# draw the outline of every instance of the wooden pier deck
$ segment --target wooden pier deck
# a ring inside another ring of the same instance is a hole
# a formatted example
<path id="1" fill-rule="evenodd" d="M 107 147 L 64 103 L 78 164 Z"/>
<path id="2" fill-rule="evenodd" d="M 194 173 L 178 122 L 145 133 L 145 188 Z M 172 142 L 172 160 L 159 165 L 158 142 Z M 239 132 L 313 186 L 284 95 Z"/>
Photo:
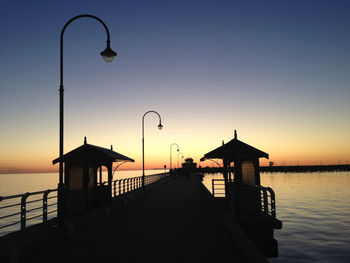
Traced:
<path id="1" fill-rule="evenodd" d="M 144 192 L 140 191 L 127 201 L 127 205 L 119 206 L 113 205 L 109 208 L 104 208 L 104 216 L 90 214 L 88 220 L 76 221 L 66 226 L 65 236 L 57 235 L 46 242 L 41 242 L 41 245 L 30 249 L 28 255 L 20 255 L 20 262 L 137 262 L 268 262 L 260 255 L 255 255 L 257 249 L 244 245 L 246 237 L 239 231 L 229 232 L 212 204 L 198 178 L 191 176 L 188 178 L 184 177 L 170 178 L 158 183 Z M 242 242 L 241 246 L 237 245 L 237 240 Z"/>

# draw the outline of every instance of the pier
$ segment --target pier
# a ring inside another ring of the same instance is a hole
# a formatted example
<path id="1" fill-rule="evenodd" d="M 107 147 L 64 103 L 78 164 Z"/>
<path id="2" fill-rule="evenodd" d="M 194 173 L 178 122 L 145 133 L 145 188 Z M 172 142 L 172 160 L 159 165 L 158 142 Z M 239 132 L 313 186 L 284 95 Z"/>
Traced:
<path id="1" fill-rule="evenodd" d="M 337 165 L 304 165 L 282 166 L 260 166 L 260 172 L 278 173 L 299 172 L 303 173 L 308 172 L 323 172 L 346 171 L 350 171 L 350 165 L 348 164 L 341 164 Z M 195 170 L 200 173 L 223 173 L 224 169 L 223 167 L 202 167 Z M 230 166 L 229 171 L 234 173 L 235 169 L 236 168 Z"/>
<path id="2" fill-rule="evenodd" d="M 0 197 L 0 220 L 12 217 L 18 218 L 0 225 L 0 230 L 20 223 L 21 230 L 4 236 L 0 238 L 0 256 L 7 262 L 91 262 L 101 261 L 106 262 L 117 259 L 123 262 L 157 261 L 174 262 L 267 262 L 266 257 L 278 257 L 278 244 L 274 237 L 274 229 L 282 229 L 282 222 L 276 218 L 276 203 L 273 189 L 260 185 L 259 158 L 268 158 L 268 154 L 239 140 L 235 131 L 233 140 L 205 154 L 203 158 L 212 159 L 221 159 L 224 164 L 223 179 L 213 179 L 211 193 L 202 183 L 203 174 L 199 172 L 192 158 L 187 158 L 181 168 L 158 174 L 113 180 L 113 162 L 135 161 L 115 151 L 90 144 L 84 138 L 84 144 L 53 161 L 53 165 L 60 161 L 65 164 L 64 184 L 55 189 L 11 196 Z M 42 223 L 30 227 L 27 221 L 42 217 Z M 102 166 L 107 168 L 107 181 L 102 181 Z M 5 214 L 3 210 L 16 208 L 20 210 Z M 47 217 L 57 211 L 57 217 Z M 20 198 L 20 203 L 15 203 L 14 198 Z M 42 198 L 30 199 L 41 194 Z M 235 168 L 235 174 L 231 173 L 231 168 Z M 38 209 L 41 213 L 31 214 Z M 6 204 L 4 200 L 12 202 Z"/>
<path id="3" fill-rule="evenodd" d="M 3 259 L 7 257 L 8 262 L 48 262 L 109 262 L 115 260 L 122 262 L 158 261 L 167 262 L 267 262 L 266 259 L 234 221 L 230 220 L 228 215 L 216 203 L 210 193 L 204 186 L 196 175 L 188 176 L 168 176 L 157 182 L 147 185 L 146 190 L 136 189 L 125 194 L 112 199 L 111 203 L 65 222 L 64 229 L 58 229 L 48 224 L 36 226 L 0 238 Z"/>

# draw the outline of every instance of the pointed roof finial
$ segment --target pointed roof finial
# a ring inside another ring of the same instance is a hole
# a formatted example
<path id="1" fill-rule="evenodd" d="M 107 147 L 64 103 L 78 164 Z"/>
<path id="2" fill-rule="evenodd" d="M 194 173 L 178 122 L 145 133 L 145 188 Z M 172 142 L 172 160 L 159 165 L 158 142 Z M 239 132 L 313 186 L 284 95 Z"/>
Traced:
<path id="1" fill-rule="evenodd" d="M 111 145 L 111 151 L 113 151 L 113 145 Z"/>
<path id="2" fill-rule="evenodd" d="M 238 131 L 234 130 L 234 139 L 237 139 L 237 132 Z"/>
<path id="3" fill-rule="evenodd" d="M 222 140 L 222 145 L 224 145 L 224 140 Z"/>
<path id="4" fill-rule="evenodd" d="M 85 135 L 84 140 L 84 145 L 88 144 L 87 143 L 87 137 Z"/>

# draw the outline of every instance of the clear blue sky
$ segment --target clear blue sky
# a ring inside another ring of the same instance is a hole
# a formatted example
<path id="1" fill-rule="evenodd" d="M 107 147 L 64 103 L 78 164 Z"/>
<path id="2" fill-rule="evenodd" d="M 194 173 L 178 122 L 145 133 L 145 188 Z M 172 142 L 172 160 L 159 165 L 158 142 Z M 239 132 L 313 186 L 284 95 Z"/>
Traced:
<path id="1" fill-rule="evenodd" d="M 153 166 L 161 166 L 168 161 L 169 145 L 177 141 L 186 157 L 191 155 L 197 161 L 205 153 L 220 145 L 221 140 L 229 141 L 233 136 L 233 130 L 237 128 L 240 139 L 269 153 L 275 162 L 344 162 L 350 159 L 350 126 L 349 122 L 350 78 L 350 1 L 110 1 L 28 1 L 2 0 L 0 12 L 0 89 L 1 93 L 0 104 L 0 170 L 25 169 L 34 164 L 39 167 L 51 167 L 50 161 L 58 156 L 59 35 L 64 24 L 72 17 L 83 13 L 99 16 L 107 25 L 111 34 L 112 47 L 118 54 L 116 60 L 109 64 L 103 62 L 99 54 L 105 47 L 106 36 L 103 27 L 94 20 L 84 18 L 73 22 L 66 30 L 64 42 L 65 128 L 65 153 L 80 145 L 85 135 L 91 143 L 107 147 L 112 144 L 122 153 L 136 159 L 136 167 L 140 166 L 141 146 L 141 116 L 148 110 L 156 110 L 163 116 L 164 130 L 159 133 L 156 129 L 156 116 L 147 118 L 147 153 Z"/>

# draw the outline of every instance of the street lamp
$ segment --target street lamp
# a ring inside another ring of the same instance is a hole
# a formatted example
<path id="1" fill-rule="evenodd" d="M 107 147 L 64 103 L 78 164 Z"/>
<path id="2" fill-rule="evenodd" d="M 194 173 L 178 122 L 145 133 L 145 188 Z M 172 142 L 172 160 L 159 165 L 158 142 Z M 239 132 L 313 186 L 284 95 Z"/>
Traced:
<path id="1" fill-rule="evenodd" d="M 178 144 L 174 143 L 173 142 L 170 146 L 170 172 L 172 169 L 172 146 L 176 145 L 177 146 L 177 150 L 179 153 L 179 148 Z"/>
<path id="2" fill-rule="evenodd" d="M 142 120 L 142 166 L 143 170 L 142 175 L 142 188 L 144 191 L 145 187 L 145 183 L 144 160 L 144 120 L 145 116 L 149 113 L 153 113 L 157 114 L 159 118 L 159 123 L 158 128 L 160 131 L 163 127 L 163 125 L 161 123 L 161 116 L 155 111 L 148 111 L 143 115 Z"/>
<path id="3" fill-rule="evenodd" d="M 106 31 L 107 35 L 107 46 L 105 50 L 100 53 L 104 60 L 108 62 L 111 62 L 117 54 L 110 48 L 110 36 L 109 31 L 107 27 L 103 21 L 99 18 L 95 16 L 87 14 L 83 14 L 74 17 L 69 20 L 64 26 L 61 32 L 60 39 L 60 76 L 59 99 L 59 108 L 60 112 L 59 117 L 59 173 L 58 196 L 58 214 L 59 224 L 62 225 L 63 223 L 63 191 L 64 187 L 63 178 L 63 153 L 64 135 L 63 137 L 64 131 L 64 101 L 63 71 L 63 39 L 64 33 L 68 25 L 76 19 L 85 17 L 94 19 L 101 23 L 104 27 Z"/>
<path id="4" fill-rule="evenodd" d="M 181 154 L 183 159 L 184 157 L 184 156 L 182 152 L 178 152 L 177 157 L 177 167 L 180 168 L 179 165 L 179 154 Z"/>

